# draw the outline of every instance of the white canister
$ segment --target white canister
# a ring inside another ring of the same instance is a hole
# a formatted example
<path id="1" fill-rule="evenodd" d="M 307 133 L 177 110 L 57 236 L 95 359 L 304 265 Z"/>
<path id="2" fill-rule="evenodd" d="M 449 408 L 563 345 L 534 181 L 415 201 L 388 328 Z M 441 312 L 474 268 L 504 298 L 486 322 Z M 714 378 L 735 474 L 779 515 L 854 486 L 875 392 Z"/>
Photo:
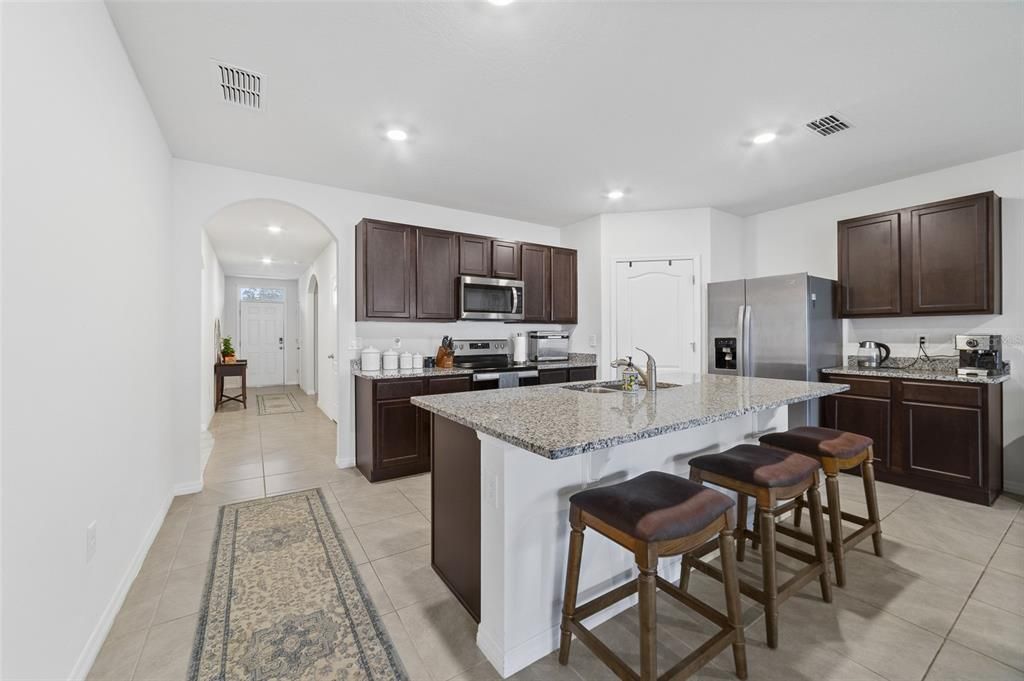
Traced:
<path id="1" fill-rule="evenodd" d="M 527 338 L 522 333 L 518 333 L 512 338 L 513 344 L 513 362 L 518 364 L 527 363 Z"/>
<path id="2" fill-rule="evenodd" d="M 409 369 L 413 368 L 413 358 L 412 354 L 408 352 L 405 352 L 400 354 L 399 361 L 399 369 Z"/>
<path id="3" fill-rule="evenodd" d="M 362 371 L 379 371 L 381 368 L 381 351 L 372 346 L 362 349 L 360 365 Z"/>
<path id="4" fill-rule="evenodd" d="M 412 357 L 412 367 L 415 369 L 423 369 L 423 358 L 422 354 L 418 353 L 414 353 Z"/>
<path id="5" fill-rule="evenodd" d="M 397 370 L 399 366 L 399 356 L 396 350 L 390 349 L 382 352 L 382 370 L 389 371 Z"/>

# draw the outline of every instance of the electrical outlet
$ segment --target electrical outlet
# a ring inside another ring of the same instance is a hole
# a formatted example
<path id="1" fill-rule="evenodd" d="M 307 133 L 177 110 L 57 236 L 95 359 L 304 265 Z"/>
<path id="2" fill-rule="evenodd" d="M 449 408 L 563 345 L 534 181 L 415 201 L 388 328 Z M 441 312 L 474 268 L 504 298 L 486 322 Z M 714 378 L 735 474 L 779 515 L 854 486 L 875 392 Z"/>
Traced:
<path id="1" fill-rule="evenodd" d="M 919 348 L 924 348 L 927 344 L 927 337 L 923 335 L 922 335 L 920 336 L 919 337 Z"/>
<path id="2" fill-rule="evenodd" d="M 90 563 L 95 555 L 97 547 L 97 522 L 95 520 L 86 527 L 86 563 Z"/>
<path id="3" fill-rule="evenodd" d="M 589 337 L 589 346 L 592 348 L 596 348 L 598 343 L 597 342 L 597 335 L 592 333 Z"/>
<path id="4" fill-rule="evenodd" d="M 400 337 L 395 337 L 393 341 L 393 346 L 396 350 L 397 349 L 401 348 L 402 340 Z"/>

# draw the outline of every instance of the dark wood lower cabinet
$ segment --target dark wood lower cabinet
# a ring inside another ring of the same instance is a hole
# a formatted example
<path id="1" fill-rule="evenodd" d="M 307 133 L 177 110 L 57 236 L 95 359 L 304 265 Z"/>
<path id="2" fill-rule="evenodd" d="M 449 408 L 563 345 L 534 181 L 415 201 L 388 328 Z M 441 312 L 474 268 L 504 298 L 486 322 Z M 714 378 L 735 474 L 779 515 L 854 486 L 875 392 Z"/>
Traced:
<path id="1" fill-rule="evenodd" d="M 473 387 L 469 376 L 425 377 L 373 380 L 356 376 L 355 416 L 356 428 L 356 465 L 365 477 L 372 482 L 430 471 L 431 440 L 430 415 L 412 404 L 411 398 L 418 395 L 468 391 Z"/>
<path id="2" fill-rule="evenodd" d="M 977 503 L 992 504 L 1002 490 L 1002 385 L 953 383 L 949 382 L 855 377 L 831 374 L 823 376 L 824 381 L 850 384 L 850 391 L 825 398 L 822 416 L 824 426 L 866 435 L 875 440 L 876 476 L 879 480 Z"/>
<path id="3" fill-rule="evenodd" d="M 540 369 L 538 373 L 538 382 L 542 385 L 556 384 L 577 381 L 596 380 L 596 367 L 580 367 L 549 369 Z"/>

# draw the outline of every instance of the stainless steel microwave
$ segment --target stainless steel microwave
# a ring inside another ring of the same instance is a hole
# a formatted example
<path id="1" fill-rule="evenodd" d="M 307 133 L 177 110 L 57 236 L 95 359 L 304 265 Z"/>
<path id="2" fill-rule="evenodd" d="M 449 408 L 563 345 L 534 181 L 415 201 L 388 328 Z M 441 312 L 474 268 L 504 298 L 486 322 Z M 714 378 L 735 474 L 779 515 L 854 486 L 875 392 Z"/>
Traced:
<path id="1" fill-rule="evenodd" d="M 489 320 L 520 321 L 524 320 L 524 282 L 520 280 L 511 280 L 469 276 L 461 276 L 459 282 L 460 319 L 469 320 Z"/>

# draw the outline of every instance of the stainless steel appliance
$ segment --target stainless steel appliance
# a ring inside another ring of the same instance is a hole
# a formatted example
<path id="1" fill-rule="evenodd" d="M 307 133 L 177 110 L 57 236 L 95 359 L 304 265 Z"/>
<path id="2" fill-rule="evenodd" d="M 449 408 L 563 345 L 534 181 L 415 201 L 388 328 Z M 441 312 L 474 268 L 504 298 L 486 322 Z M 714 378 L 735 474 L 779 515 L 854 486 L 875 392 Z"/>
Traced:
<path id="1" fill-rule="evenodd" d="M 890 356 L 890 348 L 886 344 L 875 341 L 861 341 L 858 346 L 857 361 L 858 367 L 863 368 L 876 368 L 882 365 Z"/>
<path id="2" fill-rule="evenodd" d="M 454 352 L 454 367 L 473 370 L 472 383 L 474 390 L 516 387 L 539 384 L 539 374 L 536 366 L 514 364 L 509 355 L 512 345 L 507 339 L 481 340 L 472 339 L 466 340 L 452 340 L 452 348 Z"/>
<path id="3" fill-rule="evenodd" d="M 569 334 L 561 332 L 531 331 L 528 337 L 528 360 L 533 361 L 564 361 L 569 359 Z"/>
<path id="4" fill-rule="evenodd" d="M 524 282 L 520 280 L 510 280 L 471 276 L 460 276 L 459 282 L 460 320 L 492 320 L 521 321 L 524 317 Z"/>
<path id="5" fill-rule="evenodd" d="M 707 335 L 708 373 L 812 381 L 819 381 L 818 369 L 842 364 L 842 327 L 834 309 L 836 282 L 800 273 L 796 274 L 712 283 L 708 284 L 708 322 Z M 819 412 L 817 400 L 790 406 L 789 425 L 819 425 Z"/>
<path id="6" fill-rule="evenodd" d="M 959 352 L 959 362 L 958 375 L 965 376 L 984 376 L 999 375 L 1005 372 L 1006 367 L 1002 357 L 1002 340 L 1000 335 L 955 335 L 955 347 Z"/>

